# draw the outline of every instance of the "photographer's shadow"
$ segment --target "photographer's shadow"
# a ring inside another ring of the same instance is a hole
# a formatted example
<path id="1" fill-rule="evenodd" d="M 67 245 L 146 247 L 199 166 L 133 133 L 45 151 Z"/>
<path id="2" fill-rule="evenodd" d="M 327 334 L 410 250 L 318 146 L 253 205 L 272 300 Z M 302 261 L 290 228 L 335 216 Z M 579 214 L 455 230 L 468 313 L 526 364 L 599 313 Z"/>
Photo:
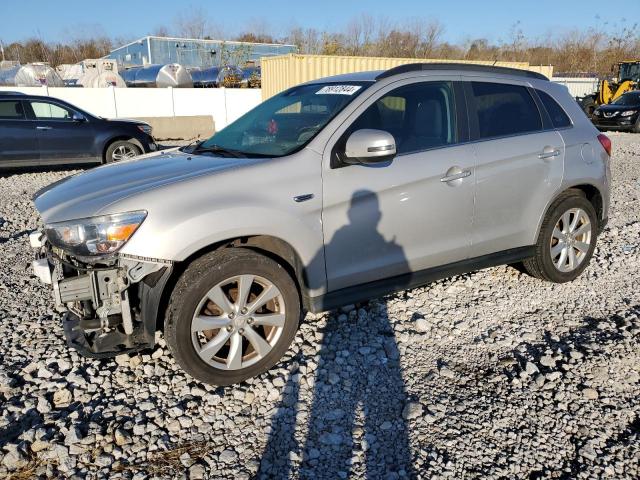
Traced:
<path id="1" fill-rule="evenodd" d="M 317 357 L 305 359 L 300 352 L 294 360 L 301 364 L 317 361 L 311 405 L 306 409 L 306 400 L 300 397 L 300 384 L 294 375 L 290 375 L 277 411 L 273 418 L 267 444 L 263 454 L 257 478 L 282 479 L 291 477 L 336 479 L 349 477 L 364 478 L 414 478 L 408 428 L 402 414 L 407 401 L 401 370 L 399 353 L 384 300 L 373 300 L 366 308 L 332 311 L 322 332 L 322 344 Z M 368 231 L 367 242 L 362 248 L 401 259 L 405 263 L 396 267 L 409 270 L 402 247 L 392 241 L 388 241 L 376 230 L 381 217 L 376 195 L 368 190 L 354 193 L 348 214 L 350 223 L 340 228 L 330 241 L 336 246 L 344 245 Z M 364 196 L 371 214 L 372 201 L 378 215 L 361 215 L 356 204 Z M 299 469 L 293 470 L 293 460 L 301 462 Z M 324 261 L 324 255 L 318 255 L 316 261 Z"/>

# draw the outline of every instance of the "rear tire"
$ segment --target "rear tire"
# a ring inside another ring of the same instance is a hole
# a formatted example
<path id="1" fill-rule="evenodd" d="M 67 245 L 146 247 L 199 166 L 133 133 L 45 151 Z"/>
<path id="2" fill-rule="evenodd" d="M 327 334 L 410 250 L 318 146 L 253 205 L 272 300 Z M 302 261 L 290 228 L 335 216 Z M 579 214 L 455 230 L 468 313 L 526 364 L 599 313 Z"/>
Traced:
<path id="1" fill-rule="evenodd" d="M 165 328 L 165 337 L 170 350 L 177 363 L 194 378 L 208 384 L 221 385 L 235 384 L 265 372 L 277 363 L 286 352 L 295 336 L 300 318 L 300 302 L 296 284 L 284 268 L 272 259 L 248 249 L 238 248 L 225 248 L 204 255 L 189 265 L 176 284 L 168 305 Z"/>
<path id="2" fill-rule="evenodd" d="M 105 154 L 105 163 L 111 163 L 129 159 L 141 154 L 141 151 L 139 147 L 130 141 L 116 141 L 111 144 L 108 147 Z"/>
<path id="3" fill-rule="evenodd" d="M 550 207 L 543 221 L 539 234 L 534 256 L 524 261 L 523 266 L 528 273 L 537 278 L 556 283 L 562 283 L 571 281 L 578 277 L 588 265 L 596 245 L 598 226 L 598 219 L 595 209 L 580 190 L 571 189 L 560 195 Z"/>

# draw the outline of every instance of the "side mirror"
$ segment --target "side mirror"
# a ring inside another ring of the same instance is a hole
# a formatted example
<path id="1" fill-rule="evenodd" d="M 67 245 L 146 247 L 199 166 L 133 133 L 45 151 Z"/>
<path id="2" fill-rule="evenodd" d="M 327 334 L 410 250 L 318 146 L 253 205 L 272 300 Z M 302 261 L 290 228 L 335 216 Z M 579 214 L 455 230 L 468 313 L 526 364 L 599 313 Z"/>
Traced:
<path id="1" fill-rule="evenodd" d="M 74 112 L 72 116 L 72 121 L 77 122 L 85 122 L 86 120 L 86 118 L 81 114 L 77 112 Z"/>
<path id="2" fill-rule="evenodd" d="M 348 164 L 372 164 L 391 161 L 395 156 L 396 151 L 395 139 L 391 134 L 385 131 L 372 129 L 361 129 L 352 133 L 347 140 L 345 148 L 345 155 L 344 162 Z"/>

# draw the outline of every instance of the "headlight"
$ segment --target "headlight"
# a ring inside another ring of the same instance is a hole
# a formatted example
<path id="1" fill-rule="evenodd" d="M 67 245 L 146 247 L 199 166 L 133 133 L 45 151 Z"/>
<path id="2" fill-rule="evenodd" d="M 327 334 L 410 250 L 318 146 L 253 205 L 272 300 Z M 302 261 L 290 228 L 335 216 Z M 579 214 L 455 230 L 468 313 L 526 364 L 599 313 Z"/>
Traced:
<path id="1" fill-rule="evenodd" d="M 98 256 L 112 254 L 121 248 L 135 232 L 144 220 L 147 214 L 144 210 L 125 213 L 100 216 L 50 224 L 45 226 L 45 234 L 52 245 L 60 248 L 70 254 L 78 256 Z"/>
<path id="2" fill-rule="evenodd" d="M 624 117 L 631 116 L 635 114 L 637 112 L 634 110 L 630 110 L 626 111 L 623 111 L 620 115 Z"/>
<path id="3" fill-rule="evenodd" d="M 152 134 L 152 127 L 149 125 L 143 124 L 139 124 L 141 125 L 137 125 L 137 128 L 144 133 L 150 135 Z"/>

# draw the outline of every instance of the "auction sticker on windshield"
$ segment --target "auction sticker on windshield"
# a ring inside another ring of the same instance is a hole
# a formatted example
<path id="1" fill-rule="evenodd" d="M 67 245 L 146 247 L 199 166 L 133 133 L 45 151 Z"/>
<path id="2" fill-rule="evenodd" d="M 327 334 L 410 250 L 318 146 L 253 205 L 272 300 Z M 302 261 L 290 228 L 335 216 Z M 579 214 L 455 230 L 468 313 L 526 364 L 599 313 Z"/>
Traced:
<path id="1" fill-rule="evenodd" d="M 348 95 L 352 95 L 362 87 L 358 85 L 329 85 L 325 86 L 315 93 L 318 94 L 329 94 Z"/>

